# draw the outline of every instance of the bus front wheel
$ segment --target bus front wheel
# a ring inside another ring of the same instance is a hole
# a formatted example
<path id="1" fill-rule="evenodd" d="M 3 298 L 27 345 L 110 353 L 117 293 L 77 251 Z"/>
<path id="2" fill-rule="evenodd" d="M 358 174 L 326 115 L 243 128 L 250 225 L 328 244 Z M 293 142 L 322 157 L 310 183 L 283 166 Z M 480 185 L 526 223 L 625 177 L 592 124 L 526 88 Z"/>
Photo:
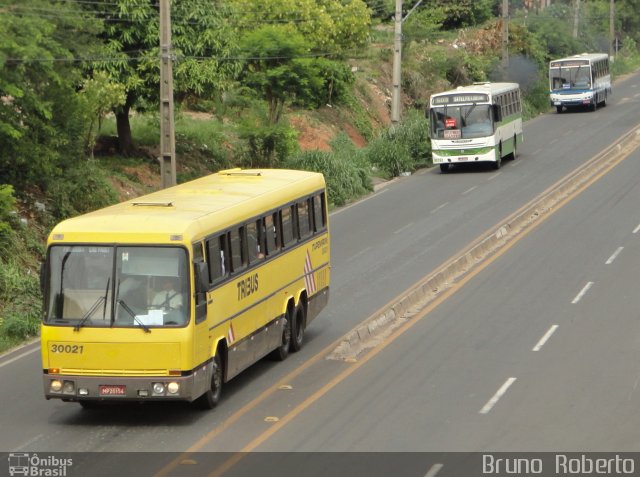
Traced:
<path id="1" fill-rule="evenodd" d="M 493 168 L 497 170 L 500 169 L 502 160 L 502 147 L 501 142 L 500 144 L 496 152 L 497 152 L 496 159 L 494 163 L 493 164 Z"/>
<path id="2" fill-rule="evenodd" d="M 561 114 L 563 110 L 563 107 L 561 106 L 556 106 L 556 110 L 558 114 Z"/>
<path id="3" fill-rule="evenodd" d="M 203 409 L 212 409 L 219 403 L 221 394 L 223 375 L 221 363 L 218 350 L 213 358 L 211 383 L 210 387 L 197 401 L 198 405 Z"/>
<path id="4" fill-rule="evenodd" d="M 447 163 L 443 163 L 439 165 L 441 173 L 448 173 L 450 168 L 450 165 Z"/>

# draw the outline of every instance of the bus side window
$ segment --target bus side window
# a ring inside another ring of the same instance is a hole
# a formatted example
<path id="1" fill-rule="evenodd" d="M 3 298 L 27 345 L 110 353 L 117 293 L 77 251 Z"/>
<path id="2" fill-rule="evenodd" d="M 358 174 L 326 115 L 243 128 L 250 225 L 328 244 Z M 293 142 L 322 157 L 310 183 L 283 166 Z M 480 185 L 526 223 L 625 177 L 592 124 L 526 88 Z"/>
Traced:
<path id="1" fill-rule="evenodd" d="M 314 231 L 318 232 L 324 228 L 325 224 L 325 217 L 323 213 L 324 202 L 323 201 L 323 194 L 313 196 L 312 201 L 313 205 L 314 227 Z"/>
<path id="2" fill-rule="evenodd" d="M 282 232 L 283 242 L 284 247 L 291 245 L 296 239 L 297 234 L 295 229 L 292 211 L 294 207 L 290 206 L 287 206 L 280 210 Z"/>
<path id="3" fill-rule="evenodd" d="M 241 270 L 247 266 L 247 255 L 245 249 L 244 243 L 246 240 L 244 237 L 245 227 L 239 227 L 231 230 L 230 235 L 231 256 L 232 262 L 232 270 L 234 273 Z"/>
<path id="4" fill-rule="evenodd" d="M 264 244 L 264 234 L 261 225 L 261 220 L 251 222 L 246 225 L 247 243 L 248 258 L 250 264 L 264 258 L 265 254 L 264 253 L 265 249 Z"/>
<path id="5" fill-rule="evenodd" d="M 207 256 L 207 260 L 209 271 L 209 279 L 210 283 L 215 283 L 219 281 L 227 275 L 229 268 L 227 262 L 228 258 L 226 238 L 226 234 L 222 234 L 208 239 L 206 243 Z"/>
<path id="6" fill-rule="evenodd" d="M 309 212 L 309 205 L 310 199 L 307 199 L 301 202 L 298 202 L 297 207 L 298 228 L 300 236 L 300 240 L 306 238 L 311 235 L 312 229 L 310 221 L 311 219 L 311 215 Z"/>
<path id="7" fill-rule="evenodd" d="M 279 246 L 278 236 L 275 218 L 278 214 L 269 214 L 264 219 L 264 230 L 266 245 L 266 252 L 268 255 L 272 255 L 276 253 L 280 247 Z"/>

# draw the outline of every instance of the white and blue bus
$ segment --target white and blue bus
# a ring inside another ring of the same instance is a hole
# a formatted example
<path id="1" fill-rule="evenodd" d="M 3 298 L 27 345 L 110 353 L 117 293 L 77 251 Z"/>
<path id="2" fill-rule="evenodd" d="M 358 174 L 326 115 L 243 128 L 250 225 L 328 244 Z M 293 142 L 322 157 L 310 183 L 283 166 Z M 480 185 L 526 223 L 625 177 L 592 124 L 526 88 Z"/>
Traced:
<path id="1" fill-rule="evenodd" d="M 564 108 L 585 106 L 594 112 L 598 106 L 605 106 L 608 96 L 612 92 L 610 71 L 608 54 L 602 53 L 586 53 L 551 61 L 549 68 L 550 100 L 551 105 L 556 107 L 557 113 L 562 113 Z"/>
<path id="2" fill-rule="evenodd" d="M 429 118 L 433 163 L 439 165 L 441 172 L 446 173 L 455 163 L 488 162 L 496 169 L 500 168 L 503 158 L 508 157 L 515 158 L 518 145 L 523 141 L 522 109 L 520 89 L 518 83 L 475 83 L 471 85 L 432 95 L 430 99 Z"/>

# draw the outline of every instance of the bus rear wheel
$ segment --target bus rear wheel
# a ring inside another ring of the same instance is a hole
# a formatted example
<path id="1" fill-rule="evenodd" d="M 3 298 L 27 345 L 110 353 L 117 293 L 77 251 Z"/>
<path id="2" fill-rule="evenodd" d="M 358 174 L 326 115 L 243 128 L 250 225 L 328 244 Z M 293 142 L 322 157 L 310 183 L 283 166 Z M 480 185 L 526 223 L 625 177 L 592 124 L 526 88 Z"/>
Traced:
<path id="1" fill-rule="evenodd" d="M 295 352 L 299 351 L 302 347 L 304 340 L 305 314 L 305 310 L 302 302 L 296 307 L 293 319 L 291 323 L 291 342 L 290 347 L 291 351 Z"/>
<path id="2" fill-rule="evenodd" d="M 220 400 L 222 386 L 223 374 L 219 354 L 217 351 L 213 359 L 212 368 L 212 375 L 210 388 L 201 396 L 196 401 L 199 407 L 203 409 L 212 409 L 217 406 Z"/>
<path id="3" fill-rule="evenodd" d="M 288 356 L 291 344 L 291 327 L 292 319 L 291 312 L 287 310 L 284 320 L 281 345 L 277 348 L 271 352 L 270 356 L 273 360 L 280 361 L 284 361 Z"/>

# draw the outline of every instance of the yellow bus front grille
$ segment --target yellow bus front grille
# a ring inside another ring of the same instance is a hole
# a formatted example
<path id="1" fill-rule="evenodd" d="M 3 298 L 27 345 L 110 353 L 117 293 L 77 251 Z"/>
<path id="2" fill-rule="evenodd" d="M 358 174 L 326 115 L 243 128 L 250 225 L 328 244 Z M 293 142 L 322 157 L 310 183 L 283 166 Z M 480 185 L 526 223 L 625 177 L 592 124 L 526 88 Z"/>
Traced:
<path id="1" fill-rule="evenodd" d="M 169 376 L 169 371 L 166 369 L 132 369 L 128 370 L 124 369 L 88 369 L 84 368 L 80 369 L 76 368 L 60 368 L 60 374 L 65 375 L 99 376 Z"/>

